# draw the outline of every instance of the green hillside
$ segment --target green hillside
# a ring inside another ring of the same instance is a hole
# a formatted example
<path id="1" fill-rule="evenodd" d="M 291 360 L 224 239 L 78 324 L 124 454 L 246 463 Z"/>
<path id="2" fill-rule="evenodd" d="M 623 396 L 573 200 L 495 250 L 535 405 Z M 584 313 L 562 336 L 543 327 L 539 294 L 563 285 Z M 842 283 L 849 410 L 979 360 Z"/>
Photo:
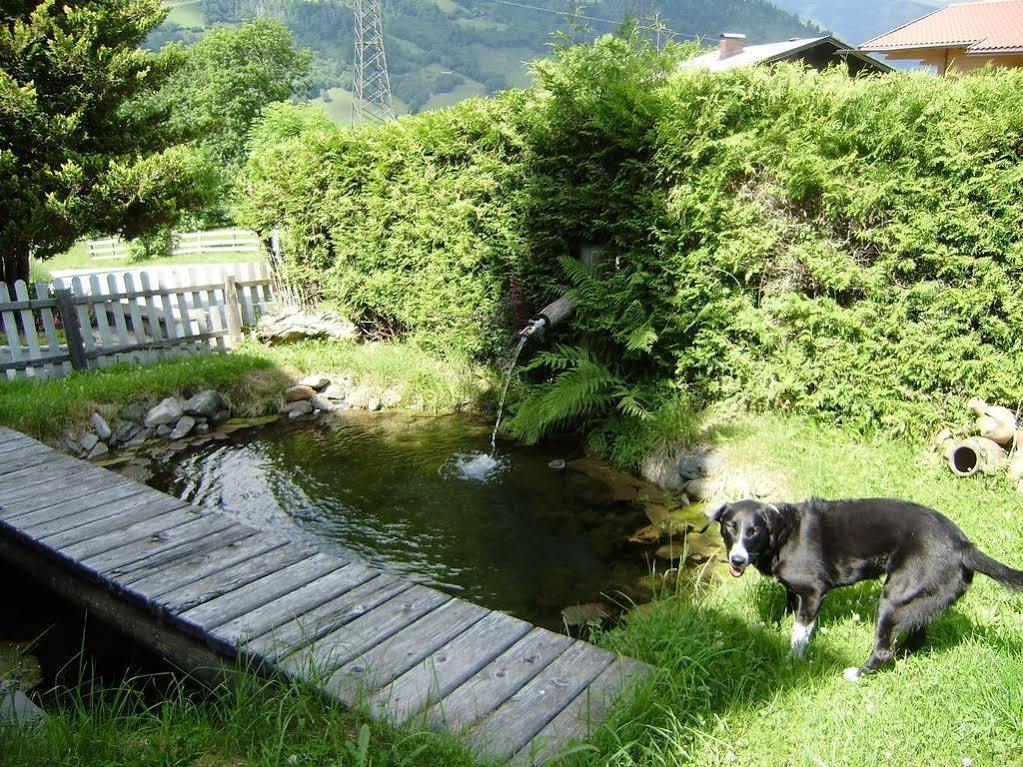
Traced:
<path id="1" fill-rule="evenodd" d="M 565 15 L 577 7 L 569 0 L 384 0 L 384 23 L 388 63 L 397 112 L 413 112 L 449 105 L 465 98 L 528 84 L 526 62 L 545 54 L 556 30 L 570 30 L 579 39 L 616 29 L 618 22 L 630 15 L 640 20 L 658 16 L 677 39 L 716 38 L 721 31 L 744 32 L 754 43 L 813 33 L 815 29 L 764 0 L 604 0 L 586 8 L 573 27 Z M 350 121 L 351 71 L 354 20 L 349 0 L 203 0 L 185 4 L 174 0 L 169 18 L 148 43 L 155 47 L 174 40 L 190 42 L 201 36 L 206 26 L 237 23 L 260 13 L 281 19 L 293 30 L 299 44 L 315 51 L 311 99 L 323 102 L 336 122 Z"/>

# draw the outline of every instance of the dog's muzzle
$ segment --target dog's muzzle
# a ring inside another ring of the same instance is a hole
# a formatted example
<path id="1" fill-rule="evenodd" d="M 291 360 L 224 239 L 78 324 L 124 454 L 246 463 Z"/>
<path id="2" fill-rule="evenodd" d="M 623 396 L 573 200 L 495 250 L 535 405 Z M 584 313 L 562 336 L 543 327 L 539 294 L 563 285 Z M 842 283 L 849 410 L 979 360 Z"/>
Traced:
<path id="1" fill-rule="evenodd" d="M 749 563 L 748 557 L 733 553 L 729 559 L 729 571 L 732 576 L 737 578 L 742 576 Z"/>

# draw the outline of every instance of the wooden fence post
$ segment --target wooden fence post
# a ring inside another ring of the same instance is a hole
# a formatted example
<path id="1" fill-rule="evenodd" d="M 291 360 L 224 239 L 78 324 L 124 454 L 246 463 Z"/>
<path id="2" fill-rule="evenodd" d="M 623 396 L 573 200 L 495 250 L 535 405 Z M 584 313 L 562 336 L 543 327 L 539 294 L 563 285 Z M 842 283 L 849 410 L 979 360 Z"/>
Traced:
<path id="1" fill-rule="evenodd" d="M 225 281 L 224 294 L 225 313 L 227 322 L 229 348 L 237 348 L 242 341 L 242 325 L 238 293 L 235 274 L 228 274 Z"/>
<path id="2" fill-rule="evenodd" d="M 65 288 L 55 290 L 56 305 L 61 319 L 61 323 L 64 330 L 72 368 L 76 370 L 84 370 L 88 368 L 88 361 L 86 356 L 82 333 L 77 314 L 73 296 L 70 290 Z"/>

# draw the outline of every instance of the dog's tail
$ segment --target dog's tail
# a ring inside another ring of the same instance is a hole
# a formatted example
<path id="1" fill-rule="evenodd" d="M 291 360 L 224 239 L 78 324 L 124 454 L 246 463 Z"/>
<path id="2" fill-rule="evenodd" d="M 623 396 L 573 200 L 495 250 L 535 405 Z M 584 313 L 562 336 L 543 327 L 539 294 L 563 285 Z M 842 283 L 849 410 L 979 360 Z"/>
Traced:
<path id="1" fill-rule="evenodd" d="M 963 560 L 965 567 L 993 578 L 1011 589 L 1023 591 L 1023 570 L 1013 569 L 985 554 L 973 545 L 966 552 Z"/>

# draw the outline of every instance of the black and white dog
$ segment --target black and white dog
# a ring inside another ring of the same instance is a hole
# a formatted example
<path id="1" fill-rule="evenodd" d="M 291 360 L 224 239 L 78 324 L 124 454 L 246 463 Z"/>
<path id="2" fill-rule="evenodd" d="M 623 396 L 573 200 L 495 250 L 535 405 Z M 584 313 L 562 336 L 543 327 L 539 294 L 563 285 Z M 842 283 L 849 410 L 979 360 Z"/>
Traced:
<path id="1" fill-rule="evenodd" d="M 979 551 L 952 521 L 931 508 L 896 499 L 879 498 L 829 501 L 814 499 L 800 503 L 778 505 L 749 500 L 725 504 L 710 514 L 710 521 L 719 523 L 732 576 L 740 577 L 750 563 L 764 575 L 773 576 L 787 588 L 787 611 L 795 613 L 790 653 L 794 657 L 803 657 L 823 599 L 829 590 L 884 575 L 885 581 L 878 609 L 875 647 L 863 667 L 846 669 L 844 676 L 851 682 L 893 660 L 895 635 L 906 632 L 906 648 L 915 650 L 925 641 L 928 623 L 964 594 L 977 571 L 1013 589 L 1023 590 L 1023 570 L 1012 569 Z"/>

